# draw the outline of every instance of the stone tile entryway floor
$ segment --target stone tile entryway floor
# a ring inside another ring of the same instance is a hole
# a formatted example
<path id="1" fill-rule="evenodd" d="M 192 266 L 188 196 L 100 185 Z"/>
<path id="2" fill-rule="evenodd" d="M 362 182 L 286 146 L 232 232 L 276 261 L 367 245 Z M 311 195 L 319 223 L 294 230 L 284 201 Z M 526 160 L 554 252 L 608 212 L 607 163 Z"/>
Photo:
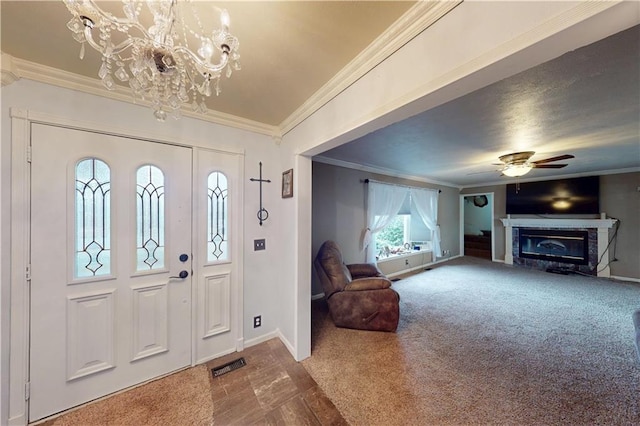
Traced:
<path id="1" fill-rule="evenodd" d="M 263 343 L 209 362 L 207 366 L 212 369 L 235 360 L 241 357 L 245 359 L 246 365 L 217 377 L 211 376 L 212 394 L 214 406 L 213 425 L 245 425 L 249 424 L 270 425 L 348 425 L 333 404 L 325 395 L 303 366 L 294 359 L 279 339 L 272 339 Z"/>

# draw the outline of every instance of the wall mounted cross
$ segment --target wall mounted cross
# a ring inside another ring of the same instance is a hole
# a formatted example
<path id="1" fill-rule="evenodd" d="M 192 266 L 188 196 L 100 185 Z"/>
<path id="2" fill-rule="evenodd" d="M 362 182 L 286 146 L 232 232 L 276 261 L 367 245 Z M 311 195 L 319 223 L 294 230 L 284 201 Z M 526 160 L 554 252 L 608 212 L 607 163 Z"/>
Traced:
<path id="1" fill-rule="evenodd" d="M 263 182 L 270 183 L 271 181 L 267 179 L 262 179 L 262 162 L 259 162 L 259 178 L 250 178 L 250 181 L 255 182 L 259 182 L 260 186 L 260 208 L 257 214 L 259 221 L 260 226 L 262 226 L 263 222 L 267 220 L 269 214 L 267 210 L 263 208 L 262 197 L 262 186 Z"/>

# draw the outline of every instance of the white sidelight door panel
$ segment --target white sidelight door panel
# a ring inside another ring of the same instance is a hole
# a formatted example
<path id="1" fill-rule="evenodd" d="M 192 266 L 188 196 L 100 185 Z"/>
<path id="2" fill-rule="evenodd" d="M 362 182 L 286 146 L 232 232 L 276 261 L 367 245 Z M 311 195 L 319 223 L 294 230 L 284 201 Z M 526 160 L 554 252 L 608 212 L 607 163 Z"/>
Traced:
<path id="1" fill-rule="evenodd" d="M 192 149 L 134 139 L 39 124 L 32 124 L 31 196 L 30 383 L 29 420 L 34 421 L 89 401 L 190 365 L 192 352 L 192 263 Z"/>
<path id="2" fill-rule="evenodd" d="M 193 239 L 197 248 L 194 261 L 194 278 L 197 282 L 196 289 L 196 317 L 194 333 L 196 362 L 199 363 L 242 349 L 242 270 L 240 266 L 242 262 L 242 220 L 243 216 L 241 170 L 243 156 L 235 154 L 199 149 L 195 151 L 194 192 L 195 205 L 194 218 L 195 223 Z"/>

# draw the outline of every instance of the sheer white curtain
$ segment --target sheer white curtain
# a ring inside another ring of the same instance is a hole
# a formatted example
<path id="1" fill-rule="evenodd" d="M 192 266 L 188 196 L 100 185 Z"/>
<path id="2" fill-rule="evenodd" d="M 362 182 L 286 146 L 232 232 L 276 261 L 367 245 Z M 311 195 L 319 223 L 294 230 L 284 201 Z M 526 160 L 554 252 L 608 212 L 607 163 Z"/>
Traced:
<path id="1" fill-rule="evenodd" d="M 373 239 L 373 234 L 377 233 L 390 223 L 398 213 L 409 190 L 408 188 L 385 184 L 380 184 L 369 182 L 368 187 L 367 218 L 367 228 L 364 233 L 362 246 L 366 251 L 366 262 L 375 262 L 375 243 Z"/>
<path id="2" fill-rule="evenodd" d="M 441 257 L 442 255 L 440 240 L 440 232 L 439 227 L 437 224 L 438 200 L 439 191 L 435 190 L 416 188 L 411 188 L 410 193 L 416 210 L 427 227 L 431 230 L 433 250 L 434 256 Z"/>

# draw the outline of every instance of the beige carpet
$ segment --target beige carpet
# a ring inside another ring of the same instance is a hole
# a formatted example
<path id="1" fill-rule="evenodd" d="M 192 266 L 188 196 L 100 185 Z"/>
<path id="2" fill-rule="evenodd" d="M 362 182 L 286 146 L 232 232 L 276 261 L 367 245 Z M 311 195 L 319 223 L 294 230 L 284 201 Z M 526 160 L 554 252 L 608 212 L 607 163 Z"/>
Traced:
<path id="1" fill-rule="evenodd" d="M 80 425 L 86 426 L 101 425 L 123 426 L 128 425 L 142 426 L 173 425 L 191 425 L 195 426 L 212 424 L 213 406 L 209 371 L 205 365 L 201 365 L 183 371 L 151 382 L 125 392 L 114 395 L 87 405 L 78 410 L 73 411 L 45 423 L 46 426 L 53 425 L 57 426 Z"/>
<path id="2" fill-rule="evenodd" d="M 512 267 L 472 258 L 461 258 L 439 265 L 429 271 L 403 279 L 392 284 L 401 296 L 401 317 L 397 333 L 371 332 L 336 328 L 330 320 L 324 301 L 314 302 L 312 314 L 312 355 L 302 363 L 351 425 L 560 425 L 613 425 L 640 424 L 640 365 L 634 356 L 632 312 L 640 305 L 640 285 L 574 275 L 566 276 Z"/>

